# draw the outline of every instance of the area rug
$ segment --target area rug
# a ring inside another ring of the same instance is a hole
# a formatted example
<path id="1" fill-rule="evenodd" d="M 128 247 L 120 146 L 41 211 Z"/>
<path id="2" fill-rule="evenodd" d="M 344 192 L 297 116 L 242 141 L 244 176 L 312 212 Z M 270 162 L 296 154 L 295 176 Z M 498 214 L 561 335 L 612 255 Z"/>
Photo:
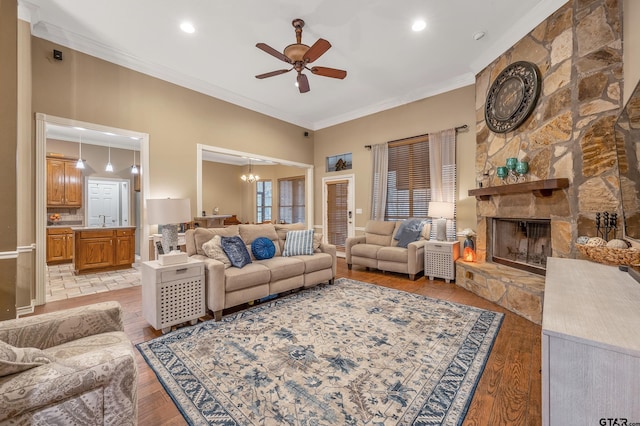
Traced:
<path id="1" fill-rule="evenodd" d="M 239 425 L 457 425 L 463 420 L 503 319 L 503 314 L 342 278 L 335 282 L 300 291 L 225 317 L 221 322 L 209 321 L 180 329 L 136 346 L 140 351 L 180 410 L 189 424 Z"/>

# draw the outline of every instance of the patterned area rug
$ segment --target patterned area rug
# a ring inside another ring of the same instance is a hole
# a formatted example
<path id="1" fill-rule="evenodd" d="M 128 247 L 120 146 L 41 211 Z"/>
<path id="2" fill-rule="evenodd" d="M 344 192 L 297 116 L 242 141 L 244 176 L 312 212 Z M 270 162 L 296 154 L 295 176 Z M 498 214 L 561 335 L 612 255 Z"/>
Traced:
<path id="1" fill-rule="evenodd" d="M 330 285 L 322 285 L 285 296 L 226 317 L 220 322 L 207 321 L 194 326 L 180 329 L 137 346 L 186 419 L 191 424 L 236 425 L 456 425 L 462 422 L 502 321 L 503 314 L 408 293 L 343 278 Z"/>

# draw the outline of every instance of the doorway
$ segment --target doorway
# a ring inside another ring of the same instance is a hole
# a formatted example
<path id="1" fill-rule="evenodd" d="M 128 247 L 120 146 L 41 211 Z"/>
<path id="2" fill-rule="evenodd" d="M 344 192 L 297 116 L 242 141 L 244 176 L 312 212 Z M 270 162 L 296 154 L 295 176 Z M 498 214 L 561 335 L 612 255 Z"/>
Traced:
<path id="1" fill-rule="evenodd" d="M 352 174 L 327 178 L 323 178 L 323 232 L 326 236 L 328 243 L 336 246 L 337 254 L 342 257 L 344 257 L 346 237 L 354 236 L 354 184 L 355 176 Z"/>
<path id="2" fill-rule="evenodd" d="M 149 187 L 149 134 L 86 122 L 53 116 L 36 112 L 36 148 L 35 163 L 36 167 L 35 232 L 36 239 L 35 278 L 35 297 L 32 304 L 41 305 L 46 302 L 47 264 L 46 263 L 46 227 L 47 223 L 46 190 L 46 147 L 48 130 L 57 127 L 72 129 L 76 132 L 85 131 L 109 137 L 115 136 L 125 138 L 135 139 L 139 145 L 140 158 L 140 199 L 144 201 L 144 195 Z M 149 235 L 149 228 L 145 220 L 145 203 L 141 202 L 142 206 L 138 212 L 140 217 L 136 224 L 143 236 Z M 148 259 L 148 244 L 141 244 L 140 253 L 142 260 Z"/>

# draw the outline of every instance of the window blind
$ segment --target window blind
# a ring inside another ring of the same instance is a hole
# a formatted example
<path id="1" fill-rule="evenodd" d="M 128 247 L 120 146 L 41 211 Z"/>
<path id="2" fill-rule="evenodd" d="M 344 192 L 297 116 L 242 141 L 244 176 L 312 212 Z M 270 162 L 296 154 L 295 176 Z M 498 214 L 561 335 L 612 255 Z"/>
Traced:
<path id="1" fill-rule="evenodd" d="M 304 176 L 278 179 L 279 189 L 279 220 L 289 223 L 305 222 L 305 180 Z"/>
<path id="2" fill-rule="evenodd" d="M 428 135 L 422 135 L 388 144 L 388 167 L 387 200 L 385 220 L 400 220 L 411 217 L 427 217 L 428 203 L 430 199 L 429 144 Z"/>

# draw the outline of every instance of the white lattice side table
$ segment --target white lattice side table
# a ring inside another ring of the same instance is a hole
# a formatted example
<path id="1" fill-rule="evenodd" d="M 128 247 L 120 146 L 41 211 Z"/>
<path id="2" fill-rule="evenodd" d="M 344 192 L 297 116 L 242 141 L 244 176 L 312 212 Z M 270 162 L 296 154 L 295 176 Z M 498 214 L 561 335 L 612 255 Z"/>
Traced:
<path id="1" fill-rule="evenodd" d="M 143 316 L 152 327 L 165 333 L 171 330 L 171 326 L 188 321 L 193 325 L 197 323 L 197 319 L 206 313 L 204 265 L 202 261 L 189 258 L 186 263 L 167 265 L 162 265 L 157 261 L 142 262 L 142 304 Z"/>
<path id="2" fill-rule="evenodd" d="M 455 279 L 455 262 L 459 255 L 459 241 L 440 241 L 430 240 L 425 243 L 424 250 L 424 276 L 431 280 L 435 277 L 444 278 L 447 283 Z"/>

